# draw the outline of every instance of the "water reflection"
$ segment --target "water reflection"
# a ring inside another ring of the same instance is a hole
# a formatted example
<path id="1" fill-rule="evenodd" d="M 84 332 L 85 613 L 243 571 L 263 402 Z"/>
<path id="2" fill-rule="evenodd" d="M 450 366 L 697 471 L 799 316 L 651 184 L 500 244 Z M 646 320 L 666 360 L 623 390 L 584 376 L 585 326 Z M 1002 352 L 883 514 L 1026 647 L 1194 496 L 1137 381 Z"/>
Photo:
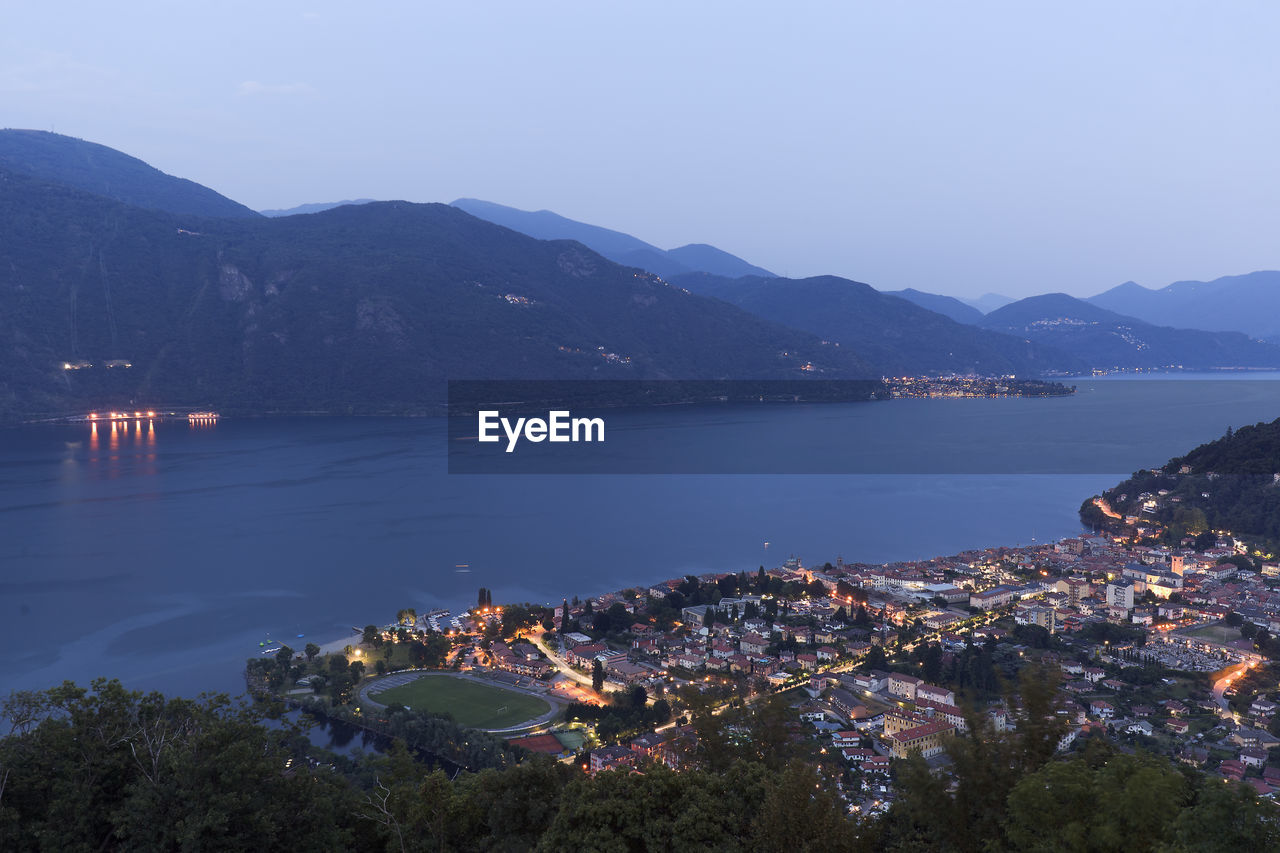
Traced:
<path id="1" fill-rule="evenodd" d="M 112 413 L 108 416 L 99 417 L 95 412 L 88 417 L 90 432 L 88 446 L 91 475 L 104 476 L 108 479 L 113 479 L 128 470 L 131 460 L 140 463 L 132 472 L 148 477 L 157 474 L 157 420 L 163 420 L 150 410 L 140 417 L 130 419 L 119 413 Z M 108 423 L 110 431 L 107 447 L 108 453 L 104 456 L 98 454 L 101 449 L 98 421 Z M 146 421 L 145 431 L 142 424 L 144 416 Z M 129 428 L 132 419 L 132 436 Z"/>

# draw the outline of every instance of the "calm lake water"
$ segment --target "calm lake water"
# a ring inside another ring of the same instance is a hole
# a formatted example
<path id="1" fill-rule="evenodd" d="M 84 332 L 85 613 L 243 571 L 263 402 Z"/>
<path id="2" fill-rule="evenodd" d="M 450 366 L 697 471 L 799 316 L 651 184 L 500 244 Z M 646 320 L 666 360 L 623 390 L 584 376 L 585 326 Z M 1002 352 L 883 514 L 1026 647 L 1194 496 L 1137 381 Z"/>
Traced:
<path id="1" fill-rule="evenodd" d="M 1273 381 L 1077 381 L 1080 393 L 1063 399 L 918 400 L 842 405 L 715 408 L 610 413 L 606 455 L 567 470 L 715 471 L 751 454 L 775 474 L 449 474 L 445 424 L 438 420 L 380 419 L 223 420 L 206 428 L 170 421 L 94 438 L 87 425 L 32 426 L 0 431 L 0 692 L 110 675 L 138 688 L 193 695 L 205 689 L 240 693 L 242 664 L 267 639 L 294 645 L 343 638 L 353 626 L 389 621 L 400 607 L 466 606 L 483 585 L 499 600 L 551 602 L 695 572 L 776 566 L 792 553 L 809 563 L 925 558 L 971 548 L 1045 541 L 1077 533 L 1079 503 L 1139 467 L 1155 466 L 1236 426 L 1280 417 L 1280 382 Z M 819 475 L 824 470 L 873 472 Z"/>

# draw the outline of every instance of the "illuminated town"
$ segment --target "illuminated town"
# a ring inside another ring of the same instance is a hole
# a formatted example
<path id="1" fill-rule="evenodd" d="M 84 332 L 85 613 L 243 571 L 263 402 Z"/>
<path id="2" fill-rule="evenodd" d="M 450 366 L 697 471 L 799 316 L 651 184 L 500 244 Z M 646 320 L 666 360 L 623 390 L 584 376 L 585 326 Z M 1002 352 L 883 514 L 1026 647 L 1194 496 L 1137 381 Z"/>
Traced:
<path id="1" fill-rule="evenodd" d="M 513 745 L 557 756 L 591 774 L 614 768 L 637 772 L 657 763 L 676 770 L 699 765 L 698 733 L 689 720 L 690 703 L 709 702 L 724 709 L 780 700 L 789 710 L 793 735 L 806 741 L 852 815 L 884 812 L 894 800 L 893 762 L 918 754 L 938 773 L 948 768 L 947 741 L 1011 729 L 1020 711 L 1008 685 L 1023 667 L 1037 663 L 1057 674 L 1056 714 L 1064 725 L 1059 751 L 1070 750 L 1081 737 L 1105 737 L 1127 748 L 1139 747 L 1249 785 L 1266 798 L 1280 790 L 1280 765 L 1269 751 L 1280 746 L 1276 671 L 1267 661 L 1271 635 L 1280 631 L 1280 563 L 1247 557 L 1245 544 L 1222 532 L 1205 550 L 1138 545 L 1120 536 L 1078 536 L 1050 544 L 979 550 L 925 561 L 870 565 L 842 561 L 807 567 L 797 558 L 752 572 L 703 574 L 545 606 L 486 604 L 464 612 L 403 610 L 394 624 L 369 628 L 333 656 L 359 669 L 355 683 L 332 699 L 351 721 L 374 727 L 386 700 L 434 667 L 546 700 L 553 709 L 532 722 L 490 728 Z M 444 650 L 437 667 L 394 666 L 398 645 L 435 642 Z M 305 700 L 332 687 L 323 675 L 307 675 L 285 694 Z M 614 715 L 621 696 L 638 697 L 647 714 Z M 283 654 L 274 644 L 264 654 Z"/>

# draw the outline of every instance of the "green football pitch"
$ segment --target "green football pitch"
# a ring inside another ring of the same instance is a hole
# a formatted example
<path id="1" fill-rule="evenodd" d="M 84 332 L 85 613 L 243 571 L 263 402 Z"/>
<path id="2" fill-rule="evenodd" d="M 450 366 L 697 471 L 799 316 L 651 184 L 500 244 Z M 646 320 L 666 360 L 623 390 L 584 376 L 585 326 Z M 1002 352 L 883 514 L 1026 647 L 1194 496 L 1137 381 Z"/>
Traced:
<path id="1" fill-rule="evenodd" d="M 1223 623 L 1216 623 L 1181 632 L 1196 638 L 1218 643 L 1227 644 L 1241 639 L 1239 628 L 1233 628 Z"/>
<path id="2" fill-rule="evenodd" d="M 491 685 L 445 674 L 422 675 L 414 681 L 379 693 L 373 693 L 372 698 L 385 705 L 399 704 L 411 709 L 450 714 L 462 726 L 481 729 L 500 729 L 510 727 L 539 716 L 550 710 L 551 705 L 543 699 Z"/>

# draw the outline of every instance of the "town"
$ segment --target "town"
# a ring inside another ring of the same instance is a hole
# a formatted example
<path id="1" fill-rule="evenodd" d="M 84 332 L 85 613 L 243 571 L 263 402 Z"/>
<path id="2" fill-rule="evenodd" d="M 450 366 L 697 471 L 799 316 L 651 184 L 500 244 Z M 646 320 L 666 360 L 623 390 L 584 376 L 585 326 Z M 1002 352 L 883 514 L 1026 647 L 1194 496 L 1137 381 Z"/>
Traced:
<path id="1" fill-rule="evenodd" d="M 1143 749 L 1253 787 L 1265 799 L 1280 791 L 1280 669 L 1267 661 L 1280 651 L 1280 564 L 1258 558 L 1227 533 L 1178 548 L 1136 544 L 1125 536 L 1082 535 L 1046 545 L 978 550 L 924 561 L 873 565 L 837 561 L 807 567 L 795 556 L 770 569 L 683 577 L 554 605 L 492 605 L 492 591 L 482 589 L 477 606 L 465 612 L 402 610 L 387 627 L 369 626 L 328 663 L 293 656 L 291 696 L 321 694 L 353 719 L 371 720 L 421 674 L 437 669 L 545 701 L 552 710 L 526 722 L 479 725 L 517 747 L 551 754 L 590 773 L 660 764 L 676 770 L 698 765 L 701 750 L 693 708 L 740 709 L 768 701 L 788 709 L 788 730 L 828 772 L 851 814 L 880 814 L 894 802 L 895 761 L 918 755 L 936 772 L 946 772 L 948 739 L 986 736 L 1012 728 L 1020 710 L 1013 689 L 1020 671 L 1032 664 L 1053 675 L 1064 752 L 1091 738 L 1105 738 L 1127 750 Z M 434 649 L 403 657 L 395 649 L 401 645 Z"/>

